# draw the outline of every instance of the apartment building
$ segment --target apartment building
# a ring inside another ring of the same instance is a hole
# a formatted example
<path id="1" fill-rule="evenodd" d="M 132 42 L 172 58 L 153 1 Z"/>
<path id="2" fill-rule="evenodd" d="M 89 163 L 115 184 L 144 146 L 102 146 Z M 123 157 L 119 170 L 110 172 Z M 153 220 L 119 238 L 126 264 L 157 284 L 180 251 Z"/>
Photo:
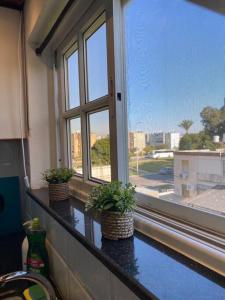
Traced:
<path id="1" fill-rule="evenodd" d="M 169 132 L 171 133 L 166 133 L 165 136 L 165 144 L 169 146 L 167 147 L 170 149 L 178 149 L 179 147 L 180 137 L 180 133 L 176 132 Z"/>
<path id="2" fill-rule="evenodd" d="M 178 149 L 180 140 L 180 133 L 176 132 L 166 132 L 168 133 L 162 132 L 156 132 L 154 133 L 146 134 L 146 140 L 149 145 L 158 146 L 165 145 L 165 143 L 168 147 L 168 149 Z"/>
<path id="3" fill-rule="evenodd" d="M 71 136 L 71 146 L 72 158 L 74 159 L 80 157 L 82 152 L 81 141 L 81 133 L 79 132 L 74 132 Z"/>
<path id="4" fill-rule="evenodd" d="M 191 198 L 195 197 L 203 192 L 208 190 L 214 188 L 219 185 L 225 185 L 225 155 L 223 151 L 219 151 L 199 150 L 195 151 L 191 150 L 192 151 L 178 151 L 174 153 L 174 174 L 175 194 L 185 198 Z"/>
<path id="5" fill-rule="evenodd" d="M 141 131 L 137 131 L 133 132 L 129 132 L 128 140 L 129 150 L 135 150 L 142 151 L 146 146 L 146 144 L 145 133 Z"/>

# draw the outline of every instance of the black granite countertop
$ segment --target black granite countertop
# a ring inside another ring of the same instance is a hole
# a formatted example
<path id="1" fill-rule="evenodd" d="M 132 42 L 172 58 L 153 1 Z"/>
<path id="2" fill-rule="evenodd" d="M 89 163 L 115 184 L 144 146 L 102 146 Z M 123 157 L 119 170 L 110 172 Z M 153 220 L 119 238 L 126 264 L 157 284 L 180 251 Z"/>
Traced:
<path id="1" fill-rule="evenodd" d="M 50 203 L 47 190 L 32 190 L 28 194 L 46 210 L 94 255 L 128 286 L 140 299 L 190 300 L 220 300 L 225 299 L 225 278 L 162 244 L 136 231 L 133 238 L 117 241 L 112 241 L 102 238 L 100 225 L 98 219 L 90 213 L 84 212 L 84 204 L 80 201 L 73 198 L 65 201 Z"/>

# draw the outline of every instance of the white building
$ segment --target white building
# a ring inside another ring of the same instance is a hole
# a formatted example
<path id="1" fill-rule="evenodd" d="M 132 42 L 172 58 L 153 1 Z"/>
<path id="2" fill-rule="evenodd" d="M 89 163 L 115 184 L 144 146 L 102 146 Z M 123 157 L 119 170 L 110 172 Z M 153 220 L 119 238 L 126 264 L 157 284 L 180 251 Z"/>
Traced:
<path id="1" fill-rule="evenodd" d="M 171 149 L 178 149 L 179 147 L 180 137 L 180 133 L 176 132 L 169 132 L 171 133 L 166 133 L 165 138 L 165 144 L 167 144 L 170 150 Z"/>
<path id="2" fill-rule="evenodd" d="M 174 153 L 174 174 L 175 194 L 176 194 L 184 198 L 191 198 L 195 197 L 203 192 L 216 187 L 216 186 L 221 185 L 225 186 L 225 153 L 221 151 L 197 150 L 198 151 L 191 150 L 189 151 L 178 151 Z"/>

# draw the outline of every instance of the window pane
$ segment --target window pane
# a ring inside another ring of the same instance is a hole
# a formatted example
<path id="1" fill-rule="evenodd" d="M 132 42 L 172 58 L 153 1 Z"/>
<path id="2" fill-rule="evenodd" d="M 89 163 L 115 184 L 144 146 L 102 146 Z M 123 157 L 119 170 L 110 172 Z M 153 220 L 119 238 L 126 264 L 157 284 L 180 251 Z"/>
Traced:
<path id="1" fill-rule="evenodd" d="M 137 191 L 154 197 L 184 205 L 199 207 L 225 214 L 225 157 L 224 153 L 225 131 L 225 107 L 224 103 L 225 89 L 225 58 L 224 54 L 225 44 L 224 34 L 225 30 L 225 16 L 186 1 L 174 0 L 169 1 L 161 0 L 126 0 L 123 8 L 124 18 L 125 42 L 129 132 L 129 169 L 130 181 L 137 185 Z"/>
<path id="2" fill-rule="evenodd" d="M 79 116 L 78 118 L 72 119 L 68 122 L 70 122 L 70 154 L 71 166 L 77 173 L 82 174 L 83 174 L 82 163 L 82 146 L 81 127 L 81 121 Z"/>
<path id="3" fill-rule="evenodd" d="M 86 73 L 87 71 L 87 83 L 88 101 L 92 101 L 108 94 L 108 86 L 107 63 L 107 56 L 106 33 L 106 24 L 104 23 L 101 27 L 86 40 L 86 50 L 87 68 Z"/>
<path id="4" fill-rule="evenodd" d="M 91 165 L 91 177 L 106 181 L 110 181 L 111 179 L 110 151 L 110 147 L 109 124 L 109 115 L 108 110 L 98 112 L 89 114 L 89 127 L 90 125 L 89 133 L 90 131 L 89 137 L 89 141 Z"/>
<path id="5" fill-rule="evenodd" d="M 80 105 L 79 83 L 78 61 L 78 51 L 76 51 L 72 54 L 66 59 L 67 69 L 67 108 L 70 109 L 74 108 Z"/>

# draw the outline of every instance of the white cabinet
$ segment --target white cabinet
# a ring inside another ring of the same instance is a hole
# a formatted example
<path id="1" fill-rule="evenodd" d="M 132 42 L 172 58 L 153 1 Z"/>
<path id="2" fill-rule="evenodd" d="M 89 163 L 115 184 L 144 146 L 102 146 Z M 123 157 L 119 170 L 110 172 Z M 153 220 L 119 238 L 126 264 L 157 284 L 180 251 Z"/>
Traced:
<path id="1" fill-rule="evenodd" d="M 19 72 L 18 52 L 19 40 L 20 16 L 20 12 L 12 9 L 4 8 L 0 7 L 0 139 L 15 139 L 21 137 L 20 122 L 19 96 L 21 92 L 20 90 L 19 77 L 20 79 Z M 24 99 L 22 95 L 22 115 L 23 117 L 24 103 Z M 24 129 L 23 133 L 24 136 Z"/>

